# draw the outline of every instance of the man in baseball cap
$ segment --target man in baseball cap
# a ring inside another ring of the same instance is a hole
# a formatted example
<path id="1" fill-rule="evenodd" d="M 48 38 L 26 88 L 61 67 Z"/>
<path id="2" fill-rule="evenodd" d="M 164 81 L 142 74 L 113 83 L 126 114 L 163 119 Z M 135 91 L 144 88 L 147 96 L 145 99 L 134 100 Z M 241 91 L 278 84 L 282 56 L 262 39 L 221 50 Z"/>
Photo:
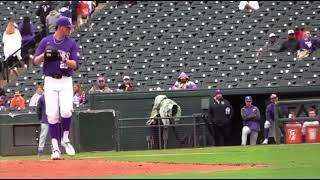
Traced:
<path id="1" fill-rule="evenodd" d="M 89 94 L 96 93 L 109 93 L 113 92 L 108 86 L 108 85 L 104 77 L 103 76 L 99 76 L 96 81 L 96 85 L 92 87 L 89 91 Z"/>
<path id="2" fill-rule="evenodd" d="M 208 118 L 208 120 L 212 122 L 211 124 L 213 131 L 213 137 L 215 140 L 215 146 L 220 146 L 229 145 L 231 144 L 230 139 L 231 141 L 230 126 L 230 121 L 232 120 L 233 116 L 233 108 L 229 101 L 228 100 L 223 98 L 223 96 L 222 91 L 218 89 L 218 90 L 215 91 L 214 96 L 209 99 Z"/>
<path id="3" fill-rule="evenodd" d="M 73 105 L 73 82 L 72 78 L 75 71 L 79 69 L 80 65 L 80 50 L 79 45 L 70 35 L 74 27 L 68 17 L 60 16 L 56 22 L 55 20 L 55 32 L 51 35 L 42 38 L 35 52 L 33 62 L 34 65 L 42 65 L 44 77 L 45 99 L 46 114 L 48 119 L 49 127 L 49 131 L 51 139 L 52 150 L 51 159 L 54 160 L 58 160 L 62 158 L 59 144 L 65 148 L 65 152 L 69 155 L 75 155 L 75 151 L 69 138 L 71 128 Z"/>
<path id="4" fill-rule="evenodd" d="M 295 53 L 298 49 L 299 51 L 300 46 L 299 42 L 295 37 L 295 35 L 294 30 L 288 30 L 288 40 L 287 40 L 281 44 L 281 46 L 279 50 L 275 50 L 272 52 L 288 52 Z"/>
<path id="5" fill-rule="evenodd" d="M 119 87 L 118 92 L 123 92 L 123 91 L 125 92 L 130 91 L 134 91 L 134 89 L 130 81 L 130 77 L 126 75 L 123 77 L 123 82 L 121 86 Z"/>
<path id="6" fill-rule="evenodd" d="M 270 95 L 270 99 L 271 103 L 266 107 L 266 120 L 264 124 L 264 140 L 262 144 L 268 144 L 268 138 L 271 137 L 275 140 L 275 125 L 274 120 L 275 116 L 274 114 L 275 106 L 278 101 L 278 97 L 276 94 L 272 94 Z M 280 116 L 284 116 L 287 117 L 288 113 L 288 107 L 284 105 L 280 105 L 277 110 Z M 283 130 L 283 128 L 279 126 L 280 129 L 282 134 L 284 133 Z"/>
<path id="7" fill-rule="evenodd" d="M 75 27 L 72 23 L 70 18 L 64 16 L 60 16 L 56 21 L 55 26 L 56 24 L 56 28 L 60 26 L 63 26 L 69 28 L 73 28 Z"/>
<path id="8" fill-rule="evenodd" d="M 294 30 L 290 29 L 292 30 L 288 30 L 288 35 L 294 35 L 295 34 Z"/>
<path id="9" fill-rule="evenodd" d="M 241 116 L 243 120 L 243 126 L 242 131 L 241 144 L 245 146 L 246 144 L 247 146 L 247 137 L 250 133 L 250 145 L 255 145 L 257 141 L 258 134 L 260 130 L 260 118 L 261 116 L 258 107 L 252 105 L 252 97 L 250 96 L 246 96 L 245 99 L 245 105 L 241 110 Z"/>
<path id="10" fill-rule="evenodd" d="M 275 37 L 277 36 L 273 33 L 270 33 L 269 36 L 269 38 Z"/>
<path id="11" fill-rule="evenodd" d="M 272 52 L 277 51 L 280 47 L 280 45 L 278 41 L 278 36 L 274 33 L 270 33 L 269 36 L 269 40 L 262 48 L 258 49 L 257 48 L 258 53 L 257 56 L 262 52 L 267 52 L 271 51 Z"/>

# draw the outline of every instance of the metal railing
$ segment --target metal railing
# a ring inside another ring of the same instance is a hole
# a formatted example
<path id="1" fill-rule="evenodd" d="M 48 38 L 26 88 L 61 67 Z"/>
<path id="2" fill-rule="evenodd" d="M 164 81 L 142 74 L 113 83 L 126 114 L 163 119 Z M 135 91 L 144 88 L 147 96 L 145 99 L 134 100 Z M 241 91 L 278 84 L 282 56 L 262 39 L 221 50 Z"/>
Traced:
<path id="1" fill-rule="evenodd" d="M 200 145 L 197 139 L 205 139 L 205 135 L 206 127 L 204 122 L 200 122 L 201 117 L 196 115 L 190 116 L 168 117 L 157 117 L 153 119 L 158 122 L 156 125 L 146 125 L 146 122 L 151 118 L 126 118 L 118 119 L 115 124 L 116 129 L 115 136 L 116 147 L 116 151 L 120 151 L 124 149 L 124 147 L 131 143 L 128 137 L 135 139 L 133 143 L 137 143 L 136 149 L 163 149 L 170 148 L 170 144 L 169 141 L 174 140 L 169 138 L 169 134 L 164 135 L 162 134 L 169 133 L 170 127 L 175 137 L 175 141 L 178 141 L 178 144 L 171 145 L 171 147 L 182 147 L 187 145 L 190 146 L 190 144 L 184 144 L 188 139 L 191 141 L 192 147 L 199 147 Z M 170 125 L 163 125 L 160 121 L 163 119 L 170 119 Z M 157 137 L 152 137 L 151 128 L 157 129 Z M 178 124 L 172 123 L 174 118 L 179 118 L 180 120 Z M 147 148 L 145 148 L 145 143 L 147 140 Z M 141 138 L 142 136 L 143 142 L 138 138 Z M 199 130 L 202 126 L 203 130 Z M 163 138 L 167 135 L 167 139 Z M 180 137 L 185 136 L 184 139 Z M 132 133 L 129 132 L 133 129 Z M 156 139 L 158 141 L 152 141 Z M 137 147 L 140 145 L 140 148 Z M 185 129 L 178 129 L 183 128 Z"/>
<path id="2" fill-rule="evenodd" d="M 309 117 L 293 117 L 295 118 L 280 117 L 280 113 L 278 110 L 282 104 L 283 105 L 299 106 L 308 104 L 317 105 L 318 108 L 320 104 L 320 99 L 305 99 L 303 100 L 297 100 L 279 101 L 277 102 L 274 107 L 275 129 L 275 139 L 277 144 L 280 144 L 281 132 L 281 127 L 284 128 L 283 130 L 285 131 L 285 126 L 283 126 L 286 122 L 291 121 L 305 122 L 306 121 L 319 121 L 319 116 L 315 117 L 317 118 Z M 284 139 L 286 138 L 286 134 L 284 131 L 283 135 Z"/>

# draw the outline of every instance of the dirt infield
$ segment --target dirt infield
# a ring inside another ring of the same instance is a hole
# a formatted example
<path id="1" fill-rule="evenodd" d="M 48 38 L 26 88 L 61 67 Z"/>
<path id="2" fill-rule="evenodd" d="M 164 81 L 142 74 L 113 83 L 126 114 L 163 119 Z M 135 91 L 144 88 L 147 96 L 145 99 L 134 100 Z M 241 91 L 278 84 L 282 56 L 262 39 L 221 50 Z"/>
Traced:
<path id="1" fill-rule="evenodd" d="M 167 174 L 189 172 L 209 172 L 231 170 L 237 170 L 251 168 L 257 168 L 268 167 L 265 165 L 215 165 L 193 164 L 184 164 L 162 163 L 134 162 L 113 161 L 95 160 L 66 160 L 61 160 L 57 161 L 47 160 L 0 160 L 0 179 L 8 178 L 12 179 L 21 178 L 71 178 L 88 177 L 103 176 L 149 174 Z"/>

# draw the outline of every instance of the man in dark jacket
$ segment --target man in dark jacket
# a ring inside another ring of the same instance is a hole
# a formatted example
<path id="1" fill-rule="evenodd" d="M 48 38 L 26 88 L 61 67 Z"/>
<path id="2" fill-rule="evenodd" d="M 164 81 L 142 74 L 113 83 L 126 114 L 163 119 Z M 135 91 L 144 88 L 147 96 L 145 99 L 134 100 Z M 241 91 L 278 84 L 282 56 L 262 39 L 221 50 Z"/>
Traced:
<path id="1" fill-rule="evenodd" d="M 209 102 L 208 117 L 212 124 L 214 132 L 215 146 L 220 146 L 229 145 L 231 140 L 230 136 L 230 122 L 233 117 L 233 108 L 229 101 L 223 98 L 223 96 L 221 90 L 216 90 L 215 92 L 215 96 L 210 99 Z"/>
<path id="2" fill-rule="evenodd" d="M 49 13 L 50 11 L 54 9 L 54 7 L 51 1 L 44 1 L 38 8 L 36 12 L 36 15 L 39 16 L 41 24 L 42 24 L 42 35 L 43 37 L 47 35 L 47 29 L 48 27 L 46 25 L 46 17 Z"/>
<path id="3" fill-rule="evenodd" d="M 280 49 L 276 50 L 270 50 L 273 52 L 291 52 L 293 53 L 298 52 L 296 51 L 300 49 L 299 41 L 295 38 L 295 34 L 294 30 L 289 30 L 288 33 L 288 40 L 284 41 L 281 46 Z"/>

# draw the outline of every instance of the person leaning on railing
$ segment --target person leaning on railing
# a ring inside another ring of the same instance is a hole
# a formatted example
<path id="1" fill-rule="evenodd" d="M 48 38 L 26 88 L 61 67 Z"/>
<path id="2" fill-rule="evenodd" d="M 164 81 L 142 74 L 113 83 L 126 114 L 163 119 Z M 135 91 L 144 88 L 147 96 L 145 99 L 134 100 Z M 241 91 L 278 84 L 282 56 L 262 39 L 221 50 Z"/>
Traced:
<path id="1" fill-rule="evenodd" d="M 2 40 L 3 44 L 3 48 L 5 59 L 6 62 L 7 60 L 7 66 L 10 67 L 17 62 L 17 61 L 22 59 L 21 55 L 21 51 L 19 49 L 21 48 L 22 38 L 20 33 L 17 27 L 18 27 L 16 23 L 11 19 L 9 19 L 5 30 L 3 34 Z"/>
<path id="2" fill-rule="evenodd" d="M 30 58 L 26 56 L 30 55 L 29 54 L 28 51 L 34 47 L 34 45 L 33 38 L 35 37 L 34 28 L 30 21 L 30 17 L 29 16 L 25 16 L 24 18 L 23 16 L 23 22 L 19 24 L 19 26 L 18 28 L 20 32 L 22 38 L 22 42 L 21 53 L 23 58 L 26 65 L 29 66 L 29 62 Z"/>

